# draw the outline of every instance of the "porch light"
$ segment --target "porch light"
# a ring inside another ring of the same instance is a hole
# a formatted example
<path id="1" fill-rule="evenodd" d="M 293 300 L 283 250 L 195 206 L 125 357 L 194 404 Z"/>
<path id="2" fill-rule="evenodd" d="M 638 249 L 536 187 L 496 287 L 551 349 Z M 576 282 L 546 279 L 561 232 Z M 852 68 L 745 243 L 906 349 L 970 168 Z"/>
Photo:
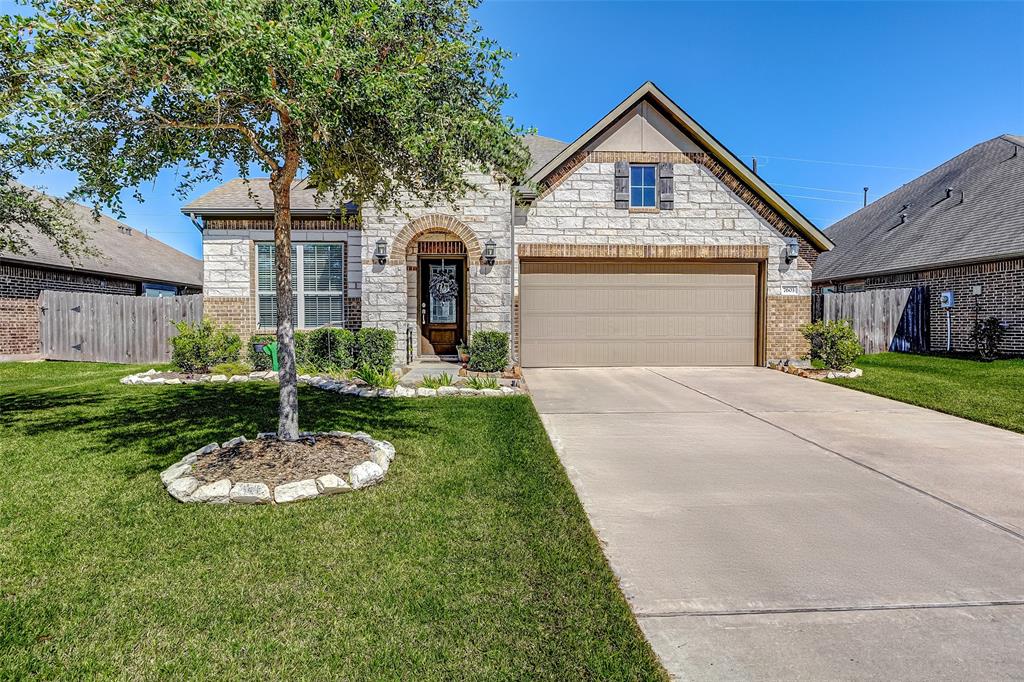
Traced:
<path id="1" fill-rule="evenodd" d="M 799 244 L 797 239 L 793 238 L 787 238 L 786 243 L 785 260 L 786 264 L 790 264 L 799 257 Z"/>
<path id="2" fill-rule="evenodd" d="M 489 266 L 493 266 L 496 260 L 496 243 L 490 239 L 485 244 L 483 254 L 484 262 Z"/>
<path id="3" fill-rule="evenodd" d="M 376 241 L 376 247 L 374 252 L 374 256 L 377 262 L 382 265 L 386 263 L 388 255 L 387 252 L 387 242 L 382 238 Z"/>

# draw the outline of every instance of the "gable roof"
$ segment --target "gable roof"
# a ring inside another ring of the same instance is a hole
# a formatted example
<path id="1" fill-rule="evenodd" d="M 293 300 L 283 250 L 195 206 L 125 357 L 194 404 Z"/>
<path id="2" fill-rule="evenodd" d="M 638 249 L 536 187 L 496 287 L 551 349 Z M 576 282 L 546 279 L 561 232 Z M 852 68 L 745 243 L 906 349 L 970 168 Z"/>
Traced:
<path id="1" fill-rule="evenodd" d="M 1024 255 L 1024 136 L 1002 135 L 975 146 L 836 223 L 826 231 L 838 247 L 831 252 L 820 256 L 814 266 L 814 281 L 825 281 L 1009 258 Z M 900 213 L 907 214 L 901 225 Z"/>
<path id="2" fill-rule="evenodd" d="M 83 255 L 76 264 L 61 253 L 51 241 L 37 232 L 32 231 L 27 236 L 28 243 L 35 252 L 19 254 L 0 252 L 0 261 L 39 265 L 45 267 L 74 270 L 135 280 L 188 285 L 201 288 L 203 281 L 203 263 L 140 231 L 105 215 L 100 215 L 98 220 L 94 219 L 91 208 L 71 202 L 69 208 L 75 221 L 90 237 L 88 246 L 98 251 L 98 255 Z"/>
<path id="3" fill-rule="evenodd" d="M 269 187 L 269 177 L 248 178 L 237 178 L 224 183 L 182 207 L 181 212 L 187 215 L 273 215 L 273 197 Z M 333 215 L 339 213 L 343 204 L 348 212 L 353 212 L 355 207 L 339 200 L 324 199 L 318 203 L 315 190 L 309 187 L 305 180 L 295 180 L 292 185 L 291 206 L 293 215 Z M 522 140 L 533 160 L 526 173 L 531 174 L 547 162 L 566 146 L 565 142 L 538 135 L 523 135 Z"/>
<path id="4" fill-rule="evenodd" d="M 829 238 L 707 131 L 674 102 L 651 81 L 647 81 L 572 143 L 568 145 L 531 175 L 528 179 L 531 183 L 539 184 L 628 112 L 642 100 L 647 98 L 662 108 L 671 118 L 698 146 L 724 166 L 783 217 L 811 243 L 824 252 L 833 246 Z"/>

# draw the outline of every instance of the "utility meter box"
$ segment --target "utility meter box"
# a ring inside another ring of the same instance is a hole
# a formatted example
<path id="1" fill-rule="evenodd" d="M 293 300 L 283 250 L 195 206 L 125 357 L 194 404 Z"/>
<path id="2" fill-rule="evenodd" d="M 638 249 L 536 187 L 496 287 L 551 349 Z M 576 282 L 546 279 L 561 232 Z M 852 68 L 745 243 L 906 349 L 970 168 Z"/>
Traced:
<path id="1" fill-rule="evenodd" d="M 942 308 L 950 308 L 954 307 L 954 291 L 943 291 L 940 296 L 940 304 Z"/>
<path id="2" fill-rule="evenodd" d="M 974 285 L 972 288 L 972 292 L 973 296 L 981 296 L 983 292 L 982 291 L 982 285 Z"/>

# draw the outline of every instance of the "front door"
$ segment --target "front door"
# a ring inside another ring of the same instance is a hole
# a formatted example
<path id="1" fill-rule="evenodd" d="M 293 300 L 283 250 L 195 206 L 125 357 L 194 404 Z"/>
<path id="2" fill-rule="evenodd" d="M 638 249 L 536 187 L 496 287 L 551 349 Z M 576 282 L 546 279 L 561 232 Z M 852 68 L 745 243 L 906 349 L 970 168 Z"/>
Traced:
<path id="1" fill-rule="evenodd" d="M 464 301 L 465 297 L 464 282 L 465 260 L 460 258 L 422 258 L 419 262 L 420 285 L 419 289 L 420 349 L 422 355 L 456 355 L 458 343 L 464 339 Z"/>

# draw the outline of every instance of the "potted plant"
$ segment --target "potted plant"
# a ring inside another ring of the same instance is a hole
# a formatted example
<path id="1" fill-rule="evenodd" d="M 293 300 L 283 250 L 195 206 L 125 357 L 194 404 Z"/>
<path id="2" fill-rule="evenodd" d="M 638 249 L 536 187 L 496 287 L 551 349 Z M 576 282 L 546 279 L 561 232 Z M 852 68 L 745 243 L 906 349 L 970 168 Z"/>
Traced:
<path id="1" fill-rule="evenodd" d="M 464 364 L 469 362 L 469 349 L 463 341 L 460 341 L 457 345 L 457 352 L 460 362 Z"/>

